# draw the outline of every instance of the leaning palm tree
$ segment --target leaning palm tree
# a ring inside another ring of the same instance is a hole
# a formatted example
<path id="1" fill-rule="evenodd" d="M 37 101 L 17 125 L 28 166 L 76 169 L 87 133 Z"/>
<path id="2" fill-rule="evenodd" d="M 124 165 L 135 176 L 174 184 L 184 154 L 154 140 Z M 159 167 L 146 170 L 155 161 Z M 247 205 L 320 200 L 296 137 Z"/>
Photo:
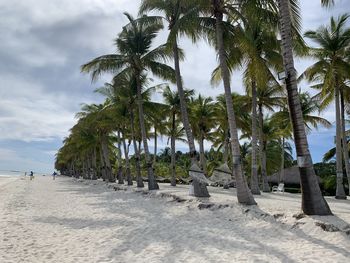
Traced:
<path id="1" fill-rule="evenodd" d="M 185 35 L 189 36 L 195 41 L 198 37 L 198 33 L 194 19 L 198 14 L 195 2 L 193 1 L 179 0 L 142 0 L 140 8 L 140 15 L 146 12 L 155 11 L 162 13 L 162 17 L 160 17 L 168 23 L 169 34 L 167 43 L 172 51 L 174 62 L 176 82 L 180 100 L 181 116 L 188 142 L 192 165 L 190 169 L 202 175 L 202 173 L 197 166 L 197 154 L 194 139 L 189 120 L 187 103 L 186 102 L 186 96 L 181 75 L 180 66 L 180 61 L 183 56 L 178 46 L 178 37 L 181 35 Z M 201 197 L 208 197 L 209 195 L 205 182 L 198 181 L 196 178 L 193 178 L 194 196 Z"/>
<path id="2" fill-rule="evenodd" d="M 292 31 L 293 33 L 292 21 L 293 21 L 296 26 L 298 21 L 298 16 L 293 16 L 297 19 L 292 19 L 291 11 L 298 11 L 297 1 L 283 0 L 278 0 L 278 4 L 280 15 L 280 29 L 284 68 L 286 77 L 285 82 L 288 95 L 288 103 L 290 110 L 290 114 L 293 126 L 293 131 L 298 161 L 298 165 L 300 170 L 302 194 L 302 209 L 305 214 L 312 215 L 330 215 L 332 213 L 326 201 L 322 195 L 315 173 L 311 156 L 309 149 L 308 142 L 304 125 L 301 106 L 298 94 L 296 72 L 294 65 L 293 54 L 293 46 Z M 324 4 L 332 2 L 324 0 Z"/>
<path id="3" fill-rule="evenodd" d="M 157 33 L 162 27 L 161 21 L 156 17 L 149 17 L 143 16 L 136 20 L 130 15 L 125 13 L 130 23 L 125 26 L 115 42 L 119 53 L 115 54 L 101 56 L 82 66 L 82 72 L 92 72 L 92 78 L 95 79 L 103 72 L 115 73 L 114 82 L 121 78 L 126 74 L 134 74 L 137 88 L 137 101 L 141 134 L 146 161 L 148 180 L 148 186 L 149 190 L 160 189 L 155 179 L 152 164 L 152 160 L 149 151 L 147 137 L 147 133 L 144 118 L 144 111 L 142 95 L 142 87 L 141 76 L 148 71 L 161 78 L 173 81 L 175 75 L 173 69 L 162 62 L 169 58 L 165 44 L 151 50 L 152 43 Z"/>
<path id="4" fill-rule="evenodd" d="M 210 1 L 198 0 L 197 2 L 204 17 L 200 18 L 201 23 L 208 29 L 207 34 L 208 38 L 214 45 L 217 50 L 221 76 L 222 77 L 225 94 L 226 103 L 231 141 L 232 155 L 232 159 L 237 187 L 237 197 L 239 202 L 243 204 L 250 205 L 256 204 L 253 196 L 243 175 L 242 164 L 236 118 L 233 106 L 230 81 L 230 74 L 227 57 L 228 44 L 233 44 L 231 31 L 232 26 L 229 22 L 224 20 L 224 15 L 236 9 L 232 1 L 222 0 L 214 0 Z"/>
<path id="5" fill-rule="evenodd" d="M 332 17 L 330 21 L 330 25 L 326 27 L 322 26 L 315 31 L 306 31 L 305 36 L 317 43 L 318 47 L 311 50 L 311 55 L 318 61 L 307 69 L 303 75 L 310 81 L 315 81 L 322 82 L 314 87 L 321 89 L 319 96 L 322 101 L 323 108 L 329 105 L 331 101 L 335 100 L 336 128 L 336 143 L 337 183 L 336 198 L 341 199 L 346 199 L 343 183 L 342 133 L 342 113 L 345 109 L 340 107 L 343 102 L 341 102 L 340 97 L 344 85 L 343 80 L 350 77 L 350 64 L 346 59 L 347 52 L 350 47 L 350 28 L 345 26 L 349 15 L 342 15 L 337 20 Z"/>

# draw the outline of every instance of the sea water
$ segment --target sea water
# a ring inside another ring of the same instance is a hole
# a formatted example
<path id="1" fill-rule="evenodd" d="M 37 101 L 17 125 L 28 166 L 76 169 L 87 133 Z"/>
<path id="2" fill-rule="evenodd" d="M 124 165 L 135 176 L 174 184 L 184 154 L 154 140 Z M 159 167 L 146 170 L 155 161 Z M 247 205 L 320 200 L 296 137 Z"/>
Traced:
<path id="1" fill-rule="evenodd" d="M 19 171 L 4 170 L 0 170 L 0 177 L 13 177 L 24 176 L 25 174 L 25 172 Z M 27 176 L 29 173 L 30 172 L 27 172 Z"/>

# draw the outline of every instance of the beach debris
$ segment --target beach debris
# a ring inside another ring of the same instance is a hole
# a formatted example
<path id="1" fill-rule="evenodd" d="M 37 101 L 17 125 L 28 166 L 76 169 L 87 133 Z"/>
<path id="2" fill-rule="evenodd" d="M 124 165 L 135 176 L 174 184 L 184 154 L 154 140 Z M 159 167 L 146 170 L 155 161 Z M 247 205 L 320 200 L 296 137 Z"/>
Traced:
<path id="1" fill-rule="evenodd" d="M 197 205 L 200 210 L 205 209 L 216 210 L 226 208 L 231 206 L 228 204 L 223 204 L 207 203 L 201 203 Z"/>
<path id="2" fill-rule="evenodd" d="M 315 225 L 320 227 L 323 230 L 327 232 L 337 232 L 341 230 L 337 227 L 331 224 L 326 223 L 317 221 L 316 220 Z"/>
<path id="3" fill-rule="evenodd" d="M 298 220 L 299 220 L 306 217 L 307 216 L 303 213 L 296 213 L 298 214 L 294 214 L 293 217 L 297 219 Z"/>
<path id="4" fill-rule="evenodd" d="M 296 228 L 300 225 L 304 225 L 307 223 L 303 222 L 297 221 L 299 222 L 295 222 L 291 227 L 291 229 L 295 229 Z"/>
<path id="5" fill-rule="evenodd" d="M 276 213 L 278 214 L 273 214 L 273 216 L 276 220 L 277 219 L 281 217 L 283 217 L 286 216 L 282 213 Z"/>

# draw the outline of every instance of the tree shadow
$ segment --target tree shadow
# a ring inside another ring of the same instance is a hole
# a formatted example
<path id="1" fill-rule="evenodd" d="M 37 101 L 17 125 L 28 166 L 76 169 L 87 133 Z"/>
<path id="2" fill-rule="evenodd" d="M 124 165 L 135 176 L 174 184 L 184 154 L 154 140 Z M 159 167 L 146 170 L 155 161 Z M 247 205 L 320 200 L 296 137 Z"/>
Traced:
<path id="1" fill-rule="evenodd" d="M 277 221 L 274 217 L 257 207 L 256 209 L 257 213 L 249 213 L 255 218 L 260 220 L 264 220 L 278 225 L 285 230 L 289 231 L 292 234 L 298 236 L 298 237 L 307 241 L 313 243 L 326 249 L 330 249 L 337 253 L 341 254 L 345 257 L 349 257 L 350 253 L 349 251 L 341 247 L 335 245 L 326 241 L 319 239 L 307 234 L 301 229 L 296 227 L 292 228 L 282 223 Z M 335 216 L 310 216 L 310 218 L 326 223 L 334 223 L 334 219 L 339 225 L 350 225 L 340 218 L 334 215 Z M 264 217 L 261 217 L 262 214 L 268 215 Z M 342 235 L 347 236 L 343 232 Z"/>
<path id="2" fill-rule="evenodd" d="M 177 262 L 176 255 L 185 250 L 189 250 L 198 256 L 214 262 L 218 262 L 217 255 L 213 255 L 208 252 L 209 248 L 232 254 L 236 251 L 251 253 L 257 255 L 262 255 L 267 252 L 274 258 L 284 262 L 296 262 L 282 251 L 259 240 L 255 234 L 254 229 L 249 230 L 248 226 L 241 225 L 242 230 L 237 227 L 234 222 L 223 224 L 227 215 L 221 212 L 226 209 L 203 212 L 191 207 L 181 214 L 169 215 L 172 206 L 181 206 L 183 211 L 187 204 L 172 202 L 166 199 L 154 198 L 147 196 L 142 198 L 142 193 L 133 193 L 121 191 L 108 191 L 105 185 L 93 185 L 83 184 L 88 187 L 81 188 L 81 183 L 77 187 L 76 182 L 64 182 L 70 188 L 64 191 L 79 195 L 91 194 L 98 198 L 98 202 L 89 203 L 88 205 L 106 209 L 110 213 L 123 213 L 128 218 L 140 218 L 148 223 L 146 228 L 140 221 L 130 221 L 129 223 L 135 225 L 133 229 L 123 232 L 122 242 L 110 252 L 110 257 L 114 258 L 118 255 L 123 255 L 126 251 L 130 251 L 136 256 L 142 257 L 142 251 L 151 249 L 150 245 L 156 243 L 166 244 L 169 248 L 162 256 L 168 262 Z M 299 238 L 347 257 L 349 253 L 346 249 L 308 235 L 301 229 L 288 227 L 279 222 L 271 215 L 254 206 L 254 213 L 246 213 L 256 219 L 268 221 L 272 226 L 268 229 L 264 229 L 267 236 L 274 231 L 276 226 Z M 93 228 L 120 226 L 123 220 L 101 220 L 75 219 L 66 218 L 62 219 L 50 217 L 40 219 L 50 224 L 64 223 L 70 227 L 80 229 L 86 227 L 95 227 Z M 208 216 L 208 223 L 214 217 L 218 217 L 214 225 L 203 224 L 203 220 L 198 220 L 198 225 L 192 223 L 197 221 L 194 216 L 204 217 Z M 131 211 L 130 207 L 134 202 L 139 202 L 138 211 Z M 247 216 L 241 213 L 242 207 L 238 206 L 235 216 L 242 217 Z M 227 231 L 241 239 L 235 240 L 226 237 Z M 222 194 L 232 194 L 228 191 L 223 189 Z M 339 223 L 347 223 L 338 217 Z M 181 192 L 184 190 L 172 191 L 168 190 L 173 193 Z M 210 240 L 210 244 L 205 244 L 205 240 Z M 324 217 L 317 218 L 320 222 Z"/>

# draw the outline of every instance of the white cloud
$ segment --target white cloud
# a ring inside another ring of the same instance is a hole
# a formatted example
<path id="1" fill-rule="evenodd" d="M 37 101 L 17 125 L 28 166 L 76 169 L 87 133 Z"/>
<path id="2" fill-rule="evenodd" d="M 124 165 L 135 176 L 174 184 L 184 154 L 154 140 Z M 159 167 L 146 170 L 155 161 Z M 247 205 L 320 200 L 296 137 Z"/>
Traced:
<path id="1" fill-rule="evenodd" d="M 67 102 L 75 103 L 70 101 L 68 96 L 49 94 L 43 91 L 39 83 L 30 83 L 21 79 L 17 79 L 13 76 L 2 76 L 4 86 L 7 87 L 5 91 L 1 91 L 0 110 L 3 114 L 0 115 L 0 140 L 11 139 L 25 141 L 33 141 L 49 140 L 54 137 L 62 137 L 67 135 L 68 129 L 74 124 L 73 113 L 65 109 Z"/>

